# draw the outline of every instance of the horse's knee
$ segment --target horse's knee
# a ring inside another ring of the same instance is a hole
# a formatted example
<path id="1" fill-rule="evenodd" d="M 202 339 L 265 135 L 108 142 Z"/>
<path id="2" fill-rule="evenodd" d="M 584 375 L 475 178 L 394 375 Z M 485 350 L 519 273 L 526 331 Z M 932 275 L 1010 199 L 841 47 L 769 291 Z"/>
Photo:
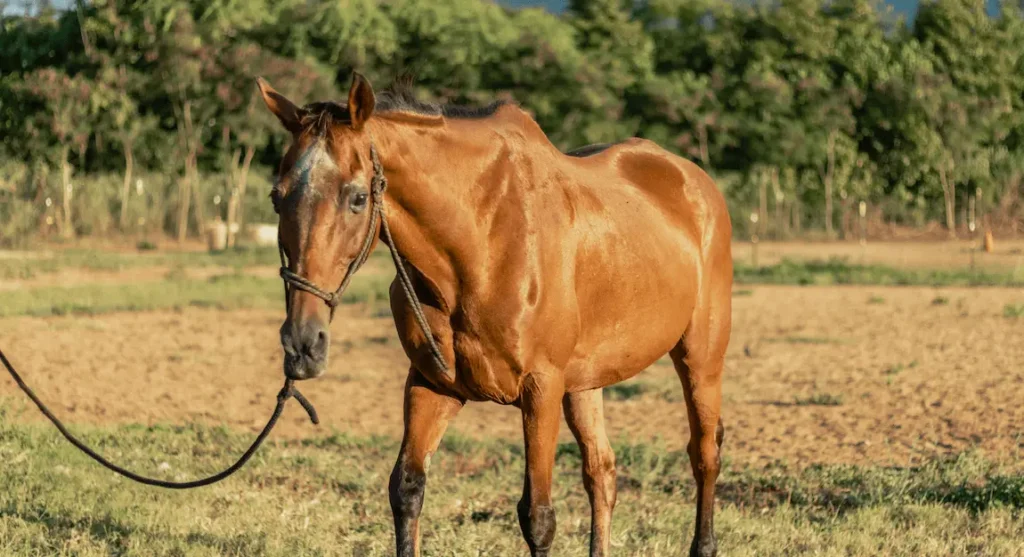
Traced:
<path id="1" fill-rule="evenodd" d="M 517 504 L 517 513 L 523 534 L 533 555 L 539 554 L 546 555 L 552 544 L 556 528 L 556 515 L 555 510 L 552 506 L 531 505 L 529 499 L 525 497 Z"/>
<path id="2" fill-rule="evenodd" d="M 422 508 L 426 479 L 426 472 L 420 467 L 414 466 L 403 455 L 396 463 L 391 475 L 389 483 L 389 497 L 392 509 L 396 517 L 409 518 L 414 518 L 418 517 Z"/>

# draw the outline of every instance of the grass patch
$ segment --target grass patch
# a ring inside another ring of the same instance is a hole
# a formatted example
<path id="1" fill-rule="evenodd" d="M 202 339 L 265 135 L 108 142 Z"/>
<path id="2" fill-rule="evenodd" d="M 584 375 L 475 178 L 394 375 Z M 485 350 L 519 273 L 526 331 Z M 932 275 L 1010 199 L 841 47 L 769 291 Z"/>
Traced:
<path id="1" fill-rule="evenodd" d="M 118 311 L 145 311 L 183 308 L 188 306 L 211 307 L 226 309 L 251 308 L 284 308 L 282 281 L 277 278 L 247 276 L 239 273 L 215 276 L 204 280 L 188 280 L 172 269 L 167 280 L 159 282 L 144 282 L 128 284 L 89 284 L 70 287 L 46 287 L 4 291 L 0 291 L 0 317 L 22 316 L 44 316 L 78 314 L 94 314 Z M 343 297 L 343 303 L 354 303 L 386 298 L 390 282 L 390 276 L 367 273 L 356 275 Z"/>
<path id="2" fill-rule="evenodd" d="M 733 291 L 733 297 L 747 297 L 752 296 L 754 290 L 746 289 L 737 290 Z"/>
<path id="3" fill-rule="evenodd" d="M 75 268 L 91 270 L 116 271 L 138 268 L 163 266 L 176 267 L 199 267 L 220 266 L 237 268 L 255 266 L 279 265 L 279 257 L 276 248 L 237 248 L 214 253 L 204 252 L 161 252 L 140 248 L 139 253 L 71 249 L 57 251 L 51 256 L 24 258 L 8 258 L 0 269 L 0 279 L 27 279 L 41 274 L 54 273 L 67 268 Z"/>
<path id="4" fill-rule="evenodd" d="M 816 393 L 804 398 L 798 397 L 794 399 L 794 404 L 800 406 L 808 406 L 812 405 L 817 406 L 839 406 L 843 404 L 843 398 L 839 395 L 834 395 L 827 393 Z"/>
<path id="5" fill-rule="evenodd" d="M 737 261 L 734 268 L 734 281 L 739 284 L 831 285 L 835 284 L 858 285 L 978 286 L 1024 286 L 1024 276 L 1019 273 L 963 269 L 924 270 L 920 269 L 899 269 L 881 265 L 865 265 L 851 264 L 841 258 L 832 258 L 828 260 L 816 260 L 804 261 L 784 260 L 774 265 L 754 267 Z"/>
<path id="6" fill-rule="evenodd" d="M 124 481 L 87 460 L 49 428 L 13 424 L 0 422 L 0 555 L 108 555 L 151 556 L 260 555 L 394 555 L 392 525 L 386 485 L 399 443 L 387 438 L 330 434 L 304 440 L 269 442 L 243 471 L 221 484 L 186 492 L 159 490 Z M 1017 555 L 1024 532 L 1024 478 L 970 453 L 909 468 L 816 465 L 797 471 L 779 463 L 763 468 L 736 467 L 726 462 L 718 483 L 719 505 L 716 520 L 720 549 L 730 555 L 874 555 L 881 543 L 890 556 L 945 555 Z M 526 553 L 514 509 L 522 491 L 523 444 L 496 439 L 478 441 L 449 433 L 431 462 L 421 525 L 425 555 L 521 555 Z M 616 443 L 619 495 L 611 534 L 618 555 L 658 555 L 686 553 L 692 529 L 695 491 L 685 451 L 669 451 L 652 444 Z M 222 467 L 246 447 L 251 438 L 224 429 L 193 426 L 75 428 L 100 451 L 132 469 L 172 478 L 191 478 Z M 553 548 L 558 555 L 585 556 L 589 533 L 589 506 L 579 477 L 580 453 L 573 442 L 557 447 L 554 502 L 559 525 Z"/>
<path id="7" fill-rule="evenodd" d="M 883 370 L 883 374 L 887 376 L 893 376 L 897 375 L 907 369 L 914 369 L 917 365 L 917 361 L 913 360 L 908 364 L 899 363 L 895 365 L 889 367 Z"/>
<path id="8" fill-rule="evenodd" d="M 931 305 L 936 306 L 944 306 L 949 304 L 949 298 L 941 296 L 934 297 L 931 302 Z"/>
<path id="9" fill-rule="evenodd" d="M 1006 304 L 1003 309 L 1003 317 L 1010 319 L 1016 319 L 1024 317 L 1024 304 Z"/>
<path id="10" fill-rule="evenodd" d="M 885 299 L 883 297 L 879 296 L 872 296 L 868 299 L 867 303 L 870 305 L 878 305 L 883 304 L 885 303 Z"/>
<path id="11" fill-rule="evenodd" d="M 603 389 L 603 395 L 605 400 L 618 401 L 623 401 L 639 397 L 650 390 L 649 385 L 638 382 L 631 382 L 627 383 L 620 383 L 608 386 Z"/>

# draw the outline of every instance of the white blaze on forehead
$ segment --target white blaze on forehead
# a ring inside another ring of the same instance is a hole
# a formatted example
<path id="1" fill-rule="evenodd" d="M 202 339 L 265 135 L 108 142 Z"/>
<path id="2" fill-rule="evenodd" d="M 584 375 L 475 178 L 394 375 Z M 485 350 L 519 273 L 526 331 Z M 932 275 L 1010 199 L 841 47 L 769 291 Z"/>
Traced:
<path id="1" fill-rule="evenodd" d="M 336 170 L 337 166 L 331 156 L 324 147 L 322 142 L 317 140 L 304 151 L 297 161 L 291 172 L 294 180 L 294 187 L 299 188 L 308 188 L 309 193 L 321 193 L 314 187 L 310 187 L 313 182 L 313 173 L 321 171 L 325 169 L 330 170 Z"/>

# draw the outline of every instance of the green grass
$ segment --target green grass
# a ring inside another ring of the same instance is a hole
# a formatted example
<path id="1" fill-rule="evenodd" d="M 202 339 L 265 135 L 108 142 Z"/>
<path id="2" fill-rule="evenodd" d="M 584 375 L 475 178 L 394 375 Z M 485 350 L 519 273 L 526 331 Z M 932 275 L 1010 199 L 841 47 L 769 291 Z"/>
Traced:
<path id="1" fill-rule="evenodd" d="M 880 296 L 872 296 L 868 299 L 867 303 L 870 305 L 877 305 L 884 304 L 886 299 Z"/>
<path id="2" fill-rule="evenodd" d="M 823 285 L 842 284 L 873 285 L 971 286 L 1024 286 L 1024 272 L 1020 269 L 1010 272 L 979 270 L 972 271 L 966 268 L 936 270 L 900 269 L 879 265 L 858 265 L 839 258 L 824 260 L 797 261 L 786 260 L 774 265 L 754 267 L 739 261 L 735 263 L 734 280 L 739 285 L 765 284 Z M 0 267 L 0 279 L 24 279 L 69 268 L 113 271 L 133 268 L 163 266 L 194 267 L 221 266 L 237 268 L 252 266 L 272 266 L 278 264 L 277 248 L 240 248 L 216 253 L 200 252 L 162 252 L 150 250 L 140 250 L 134 253 L 68 249 L 56 251 L 50 257 L 5 259 Z M 386 249 L 376 249 L 373 259 L 390 259 Z M 733 294 L 738 297 L 752 295 L 750 289 L 737 289 Z M 885 300 L 873 298 L 868 303 L 880 303 Z"/>
<path id="3" fill-rule="evenodd" d="M 834 395 L 827 393 L 815 393 L 807 397 L 796 397 L 793 404 L 800 406 L 806 406 L 810 405 L 819 406 L 839 406 L 843 404 L 843 398 L 839 395 Z"/>
<path id="4" fill-rule="evenodd" d="M 650 390 L 650 386 L 644 383 L 636 382 L 626 382 L 608 386 L 603 389 L 603 396 L 605 400 L 622 401 L 639 397 Z"/>
<path id="5" fill-rule="evenodd" d="M 0 268 L 0 279 L 26 279 L 43 274 L 58 272 L 63 269 L 72 268 L 111 271 L 157 266 L 199 267 L 220 266 L 236 268 L 264 265 L 279 265 L 279 256 L 276 248 L 240 249 L 242 248 L 213 253 L 207 252 L 161 252 L 141 249 L 138 253 L 72 249 L 55 251 L 51 256 L 16 258 L 8 258 Z"/>
<path id="6" fill-rule="evenodd" d="M 0 279 L 28 279 L 42 274 L 53 273 L 70 268 L 110 271 L 165 266 L 182 268 L 220 266 L 238 269 L 255 266 L 278 266 L 280 262 L 277 247 L 261 248 L 239 248 L 216 252 L 164 252 L 142 249 L 135 253 L 77 249 L 59 250 L 47 256 L 18 258 L 5 258 L 0 266 Z M 376 250 L 372 255 L 373 259 L 389 258 L 386 248 Z"/>
<path id="7" fill-rule="evenodd" d="M 914 369 L 917 365 L 917 361 L 913 360 L 908 364 L 899 363 L 895 365 L 889 367 L 883 370 L 883 374 L 887 376 L 892 376 L 897 375 L 907 369 Z"/>
<path id="8" fill-rule="evenodd" d="M 198 556 L 393 555 L 392 528 L 386 485 L 399 446 L 395 440 L 334 434 L 304 441 L 270 442 L 241 473 L 215 486 L 181 493 L 142 486 L 121 479 L 87 460 L 49 428 L 13 424 L 0 420 L 0 555 L 119 556 Z M 716 524 L 721 552 L 733 556 L 814 555 L 1018 555 L 1024 532 L 1024 479 L 971 453 L 910 468 L 815 466 L 799 470 L 778 463 L 761 469 L 726 465 L 719 480 Z M 499 440 L 477 441 L 449 433 L 431 462 L 422 522 L 424 555 L 526 555 L 515 515 L 524 464 L 521 444 Z M 689 545 L 694 515 L 694 489 L 685 453 L 647 444 L 616 444 L 620 489 L 611 535 L 616 555 L 678 555 Z M 112 429 L 77 429 L 103 453 L 135 470 L 161 476 L 191 478 L 223 467 L 243 450 L 251 438 L 222 429 L 193 426 L 124 426 Z M 571 443 L 558 447 L 554 496 L 558 528 L 553 550 L 557 555 L 586 556 L 590 513 L 579 475 L 579 450 Z"/>
<path id="9" fill-rule="evenodd" d="M 70 287 L 46 287 L 0 291 L 0 317 L 27 315 L 38 316 L 77 314 L 94 314 L 118 311 L 145 311 L 182 308 L 189 306 L 212 307 L 228 309 L 247 308 L 283 308 L 283 288 L 281 279 L 233 274 L 222 275 L 203 280 L 187 280 L 172 269 L 167 280 L 159 282 L 146 282 L 127 284 L 88 284 Z M 360 273 L 353 280 L 343 297 L 343 303 L 374 301 L 387 298 L 390 281 L 389 275 Z"/>
<path id="10" fill-rule="evenodd" d="M 905 285 L 934 286 L 1024 286 L 1024 273 L 1019 269 L 1013 272 L 1004 272 L 963 269 L 926 270 L 922 269 L 900 269 L 879 265 L 865 265 L 851 264 L 840 258 L 833 258 L 826 261 L 800 261 L 786 260 L 774 265 L 755 267 L 736 261 L 734 275 L 736 284 L 769 284 L 824 285 L 842 284 L 853 285 Z"/>
<path id="11" fill-rule="evenodd" d="M 1016 319 L 1024 317 L 1024 304 L 1006 304 L 1003 309 L 1003 316 L 1008 319 Z"/>

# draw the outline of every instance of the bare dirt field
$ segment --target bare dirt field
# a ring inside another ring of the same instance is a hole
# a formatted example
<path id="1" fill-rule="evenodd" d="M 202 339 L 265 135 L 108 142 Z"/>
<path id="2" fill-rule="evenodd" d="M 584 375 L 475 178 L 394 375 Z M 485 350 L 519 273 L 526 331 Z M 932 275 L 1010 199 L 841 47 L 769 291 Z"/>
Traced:
<path id="1" fill-rule="evenodd" d="M 1014 289 L 753 286 L 737 292 L 734 307 L 734 330 L 724 383 L 724 417 L 727 429 L 726 457 L 752 465 L 782 460 L 798 467 L 814 463 L 910 464 L 924 458 L 978 448 L 992 461 L 1020 463 L 1024 442 L 1024 319 L 1003 316 L 1004 305 L 1024 303 L 1024 292 Z M 256 431 L 267 419 L 282 377 L 278 332 L 284 312 L 259 310 L 226 311 L 194 308 L 178 311 L 42 318 L 17 317 L 0 320 L 0 344 L 38 394 L 71 424 L 203 422 Z M 401 399 L 407 364 L 389 317 L 375 317 L 372 307 L 343 305 L 333 325 L 332 366 L 324 378 L 303 384 L 303 391 L 318 407 L 323 423 L 318 430 L 309 425 L 297 404 L 289 407 L 275 435 L 298 437 L 333 430 L 398 437 L 401 433 Z M 681 389 L 671 365 L 665 359 L 622 386 L 608 390 L 607 415 L 612 439 L 661 440 L 667 447 L 681 447 L 688 435 Z M 488 403 L 470 403 L 454 422 L 453 429 L 473 437 L 521 437 L 518 409 Z M 9 379 L 0 380 L 0 398 L 24 420 L 41 420 Z M 562 438 L 572 439 L 563 424 Z"/>

